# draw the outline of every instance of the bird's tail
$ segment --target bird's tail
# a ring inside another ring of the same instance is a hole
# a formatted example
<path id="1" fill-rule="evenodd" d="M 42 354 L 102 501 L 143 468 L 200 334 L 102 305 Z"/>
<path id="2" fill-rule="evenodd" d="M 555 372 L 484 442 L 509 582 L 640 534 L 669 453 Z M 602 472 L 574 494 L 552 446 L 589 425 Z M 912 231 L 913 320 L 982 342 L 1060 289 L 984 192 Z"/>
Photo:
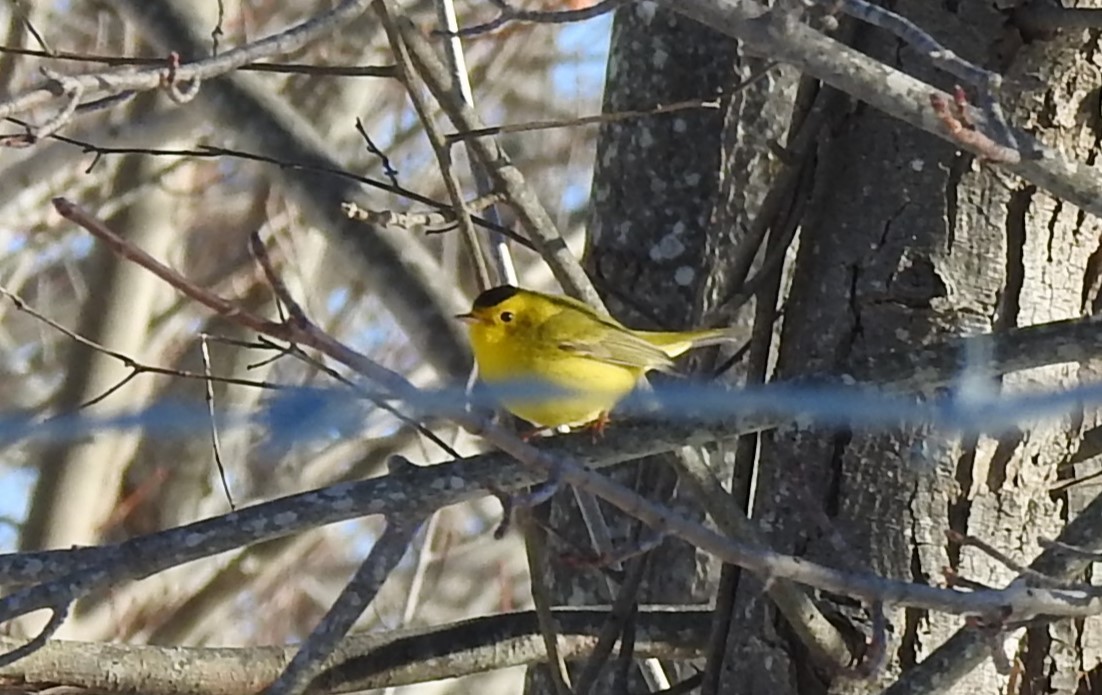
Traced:
<path id="1" fill-rule="evenodd" d="M 663 351 L 671 358 L 677 357 L 691 349 L 739 341 L 742 336 L 736 335 L 736 329 L 731 327 L 705 329 L 696 331 L 674 332 L 649 332 L 639 331 L 638 335 Z"/>

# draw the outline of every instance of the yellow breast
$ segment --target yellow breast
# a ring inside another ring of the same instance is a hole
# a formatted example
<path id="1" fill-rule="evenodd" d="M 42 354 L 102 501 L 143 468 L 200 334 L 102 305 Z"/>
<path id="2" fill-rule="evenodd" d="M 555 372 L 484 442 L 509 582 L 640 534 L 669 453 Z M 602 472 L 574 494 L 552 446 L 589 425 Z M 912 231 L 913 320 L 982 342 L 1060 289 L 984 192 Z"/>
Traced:
<path id="1" fill-rule="evenodd" d="M 472 345 L 481 378 L 487 385 L 502 387 L 501 403 L 509 412 L 540 427 L 579 426 L 593 422 L 612 408 L 634 388 L 642 374 L 642 369 L 626 367 L 568 354 L 553 348 L 532 349 L 523 342 L 505 341 L 490 343 L 472 335 Z M 540 393 L 540 389 L 568 392 L 561 395 L 550 396 Z M 531 396 L 523 396 L 526 386 L 536 393 Z"/>

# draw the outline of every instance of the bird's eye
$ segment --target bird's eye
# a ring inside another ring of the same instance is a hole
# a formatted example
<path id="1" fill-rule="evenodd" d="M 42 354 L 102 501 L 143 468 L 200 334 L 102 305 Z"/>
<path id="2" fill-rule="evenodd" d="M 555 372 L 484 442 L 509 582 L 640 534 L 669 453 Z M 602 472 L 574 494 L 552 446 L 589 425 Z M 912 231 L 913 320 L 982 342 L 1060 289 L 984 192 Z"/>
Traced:
<path id="1" fill-rule="evenodd" d="M 513 312 L 507 311 L 503 311 L 500 315 L 501 321 L 507 323 L 512 321 L 514 317 Z"/>

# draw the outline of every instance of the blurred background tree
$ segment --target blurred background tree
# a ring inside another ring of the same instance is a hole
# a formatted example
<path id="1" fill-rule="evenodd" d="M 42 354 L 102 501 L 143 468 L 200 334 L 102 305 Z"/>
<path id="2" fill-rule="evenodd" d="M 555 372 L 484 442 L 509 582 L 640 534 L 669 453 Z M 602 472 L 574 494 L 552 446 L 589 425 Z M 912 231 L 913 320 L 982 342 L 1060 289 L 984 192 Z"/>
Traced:
<path id="1" fill-rule="evenodd" d="M 213 374 L 276 384 L 335 386 L 326 373 L 273 350 L 179 296 L 147 272 L 116 257 L 51 211 L 50 198 L 62 194 L 105 217 L 116 230 L 197 282 L 261 314 L 274 314 L 273 298 L 248 251 L 248 234 L 261 232 L 295 295 L 325 330 L 425 385 L 463 383 L 470 358 L 456 326 L 437 342 L 453 344 L 455 359 L 421 355 L 388 306 L 425 277 L 398 269 L 400 281 L 381 289 L 376 278 L 396 276 L 380 257 L 348 252 L 351 244 L 302 210 L 311 204 L 279 178 L 280 162 L 294 163 L 295 153 L 264 146 L 265 133 L 252 132 L 270 116 L 220 112 L 206 97 L 221 88 L 212 81 L 187 105 L 150 92 L 89 114 L 35 147 L 2 151 L 0 284 L 45 315 L 109 349 L 147 365 L 202 373 L 204 348 Z M 377 519 L 342 524 L 189 565 L 82 602 L 58 635 L 72 639 L 183 644 L 279 644 L 307 635 L 379 531 Z M 207 432 L 168 442 L 156 434 L 104 432 L 76 441 L 23 443 L 0 449 L 0 549 L 64 548 L 126 538 L 229 510 Z M 314 130 L 345 171 L 389 184 L 382 155 L 397 172 L 394 183 L 439 201 L 448 199 L 430 148 L 401 84 L 391 77 L 326 74 L 326 67 L 375 67 L 393 76 L 393 57 L 377 17 L 370 11 L 332 37 L 277 61 L 321 68 L 244 74 L 297 128 Z M 501 511 L 493 498 L 441 511 L 418 538 L 416 549 L 361 624 L 365 630 L 430 623 L 529 606 L 525 563 L 515 534 L 498 543 L 489 536 Z M 8 46 L 83 56 L 140 57 L 163 61 L 168 50 L 185 51 L 178 37 L 162 43 L 156 10 L 193 12 L 191 31 L 205 40 L 201 50 L 225 49 L 277 32 L 329 9 L 332 2 L 230 1 L 223 3 L 16 3 L 2 5 Z M 136 411 L 166 399 L 204 405 L 204 381 L 134 371 L 126 365 L 47 327 L 0 301 L 0 413 L 38 418 L 71 411 L 97 415 Z M 466 42 L 466 57 L 481 114 L 492 124 L 569 118 L 598 112 L 610 17 L 579 25 L 514 27 Z M 258 429 L 221 432 L 221 456 L 236 505 L 382 472 L 387 453 L 404 452 L 420 463 L 448 457 L 394 417 L 367 405 L 342 429 L 281 452 L 263 445 L 270 435 Z M 579 253 L 596 129 L 590 126 L 508 134 L 510 148 Z M 468 303 L 477 285 L 455 232 L 433 234 L 411 228 L 392 235 L 411 263 L 429 264 L 434 294 L 446 297 L 452 314 Z M 0 60 L 5 93 L 17 93 L 39 78 L 39 68 L 84 73 L 102 64 L 4 52 Z M 217 408 L 249 410 L 270 396 L 263 388 L 217 383 L 212 392 Z M 514 691 L 515 670 L 416 692 Z M 377 210 L 426 211 L 408 198 L 369 189 L 360 202 Z M 516 254 L 524 285 L 551 289 L 551 276 L 522 248 Z M 462 5 L 459 16 L 466 25 L 489 17 L 488 7 Z M 474 197 L 462 148 L 456 148 L 456 168 Z M 435 15 L 431 3 L 417 3 L 408 10 L 428 23 Z M 206 146 L 226 149 L 209 157 L 171 154 Z M 446 435 L 463 452 L 478 449 L 469 436 Z M 276 163 L 251 161 L 237 153 L 264 154 Z M 318 189 L 332 181 L 313 171 Z M 115 146 L 130 154 L 100 153 Z"/>

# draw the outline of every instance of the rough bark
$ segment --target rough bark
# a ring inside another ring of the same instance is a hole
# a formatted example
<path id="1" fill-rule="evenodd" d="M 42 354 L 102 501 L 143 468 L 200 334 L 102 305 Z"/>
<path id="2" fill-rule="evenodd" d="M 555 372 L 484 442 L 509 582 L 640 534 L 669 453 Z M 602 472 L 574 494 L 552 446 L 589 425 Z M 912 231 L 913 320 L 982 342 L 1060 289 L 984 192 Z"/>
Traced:
<path id="1" fill-rule="evenodd" d="M 850 372 L 869 353 L 915 345 L 945 335 L 991 331 L 1079 315 L 1088 256 L 1098 248 L 1098 221 L 879 113 L 856 103 L 821 144 L 815 194 L 803 224 L 793 286 L 787 305 L 776 378 Z M 947 529 L 973 535 L 1026 560 L 1036 553 L 1038 536 L 1052 537 L 1068 516 L 1063 496 L 1048 492 L 1058 468 L 1075 450 L 1081 424 L 1064 421 L 1006 433 L 973 434 L 906 430 L 894 433 L 836 432 L 790 428 L 767 437 L 757 502 L 761 523 L 779 550 L 916 581 L 942 582 L 945 567 L 984 584 L 1001 585 L 1014 575 L 971 547 L 962 548 L 946 540 Z M 1085 117 L 1080 105 L 1098 74 L 1090 59 L 1098 48 L 1085 34 L 1048 46 L 1014 47 L 1003 17 L 979 1 L 948 4 L 906 3 L 895 8 L 969 59 L 1017 74 L 1041 75 L 1047 86 L 1013 95 L 1011 120 L 1089 161 L 1096 146 L 1097 116 Z M 750 579 L 742 583 L 723 676 L 724 692 L 876 692 L 959 628 L 960 620 L 914 611 L 892 611 L 888 668 L 871 681 L 830 681 L 830 675 L 812 672 L 771 608 L 760 599 L 760 584 Z M 1011 658 L 1019 660 L 1018 692 L 1074 692 L 1079 669 L 1092 667 L 1075 654 L 1083 636 L 1076 625 L 1061 623 L 1035 629 L 1009 646 Z M 942 87 L 952 86 L 920 56 L 880 31 L 864 30 L 856 38 L 860 49 Z M 1076 384 L 1080 370 L 1071 364 L 1013 375 L 990 385 L 1009 392 Z M 1000 692 L 1008 683 L 989 660 L 958 685 L 959 692 Z M 832 528 L 822 528 L 805 509 L 814 504 L 831 519 Z M 829 541 L 834 532 L 845 542 L 841 549 Z"/>

